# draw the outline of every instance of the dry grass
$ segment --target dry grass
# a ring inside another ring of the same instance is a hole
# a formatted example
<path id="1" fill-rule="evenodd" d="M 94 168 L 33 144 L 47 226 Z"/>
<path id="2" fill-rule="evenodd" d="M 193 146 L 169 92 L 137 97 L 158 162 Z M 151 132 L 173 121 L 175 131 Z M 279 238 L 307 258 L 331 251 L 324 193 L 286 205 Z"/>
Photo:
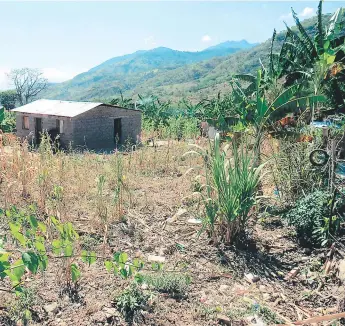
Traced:
<path id="1" fill-rule="evenodd" d="M 147 325 L 215 325 L 217 313 L 232 315 L 256 302 L 289 320 L 296 320 L 306 316 L 296 314 L 296 308 L 289 303 L 294 302 L 299 306 L 307 305 L 310 314 L 319 314 L 317 309 L 325 304 L 316 293 L 312 300 L 301 298 L 302 291 L 311 287 L 296 279 L 296 286 L 281 281 L 280 273 L 286 273 L 295 265 L 309 268 L 308 262 L 302 262 L 296 243 L 286 237 L 290 230 L 283 228 L 269 229 L 257 224 L 252 232 L 256 242 L 256 250 L 234 251 L 210 245 L 206 234 L 197 235 L 200 226 L 187 223 L 187 218 L 200 218 L 197 201 L 191 199 L 194 176 L 199 173 L 184 175 L 187 170 L 202 164 L 198 156 L 181 157 L 191 148 L 184 142 L 168 141 L 155 148 L 146 146 L 127 153 L 97 154 L 92 152 L 78 153 L 52 152 L 48 146 L 39 151 L 29 151 L 28 144 L 20 144 L 14 137 L 5 135 L 5 147 L 1 149 L 0 162 L 0 207 L 7 208 L 13 205 L 20 207 L 36 202 L 43 217 L 49 214 L 57 216 L 63 221 L 71 221 L 80 235 L 80 246 L 92 245 L 97 254 L 109 256 L 116 251 L 126 251 L 129 257 L 141 256 L 144 261 L 148 255 L 164 255 L 166 259 L 165 270 L 186 273 L 193 277 L 187 300 L 176 301 L 163 295 L 156 295 L 154 314 L 145 316 Z M 108 274 L 100 261 L 90 267 L 80 262 L 82 274 L 79 293 L 82 305 L 73 303 L 60 294 L 61 285 L 56 276 L 62 265 L 59 261 L 51 261 L 44 277 L 40 275 L 25 281 L 26 286 L 37 288 L 37 293 L 45 303 L 57 302 L 60 310 L 59 317 L 55 315 L 47 317 L 49 325 L 95 325 L 100 318 L 104 321 L 104 306 L 110 307 L 115 293 L 127 286 L 128 282 Z M 261 277 L 260 283 L 249 285 L 242 276 L 249 271 Z M 167 221 L 180 207 L 187 208 L 188 214 L 171 223 Z M 325 291 L 330 291 L 331 285 L 325 279 Z M 270 193 L 272 188 L 269 182 L 264 185 Z M 333 298 L 327 306 L 335 305 Z M 206 141 L 200 146 L 207 147 Z"/>

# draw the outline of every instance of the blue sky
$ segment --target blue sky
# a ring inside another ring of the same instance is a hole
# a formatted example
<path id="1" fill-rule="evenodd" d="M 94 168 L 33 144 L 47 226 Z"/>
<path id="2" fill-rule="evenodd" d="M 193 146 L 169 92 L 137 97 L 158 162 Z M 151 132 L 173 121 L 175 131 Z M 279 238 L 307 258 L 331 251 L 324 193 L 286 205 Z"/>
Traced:
<path id="1" fill-rule="evenodd" d="M 50 2 L 0 2 L 0 46 L 0 88 L 8 87 L 5 75 L 11 68 L 29 67 L 40 68 L 52 83 L 66 80 L 112 57 L 130 53 L 140 49 L 148 49 L 160 46 L 164 46 L 179 50 L 197 51 L 224 41 L 245 39 L 251 42 L 261 42 L 270 37 L 274 28 L 284 30 L 283 19 L 289 24 L 293 23 L 290 11 L 291 5 L 302 19 L 315 15 L 318 2 L 314 1 L 276 2 L 195 2 L 170 2 L 166 1 L 146 2 Z M 325 1 L 324 12 L 332 12 L 344 3 Z"/>

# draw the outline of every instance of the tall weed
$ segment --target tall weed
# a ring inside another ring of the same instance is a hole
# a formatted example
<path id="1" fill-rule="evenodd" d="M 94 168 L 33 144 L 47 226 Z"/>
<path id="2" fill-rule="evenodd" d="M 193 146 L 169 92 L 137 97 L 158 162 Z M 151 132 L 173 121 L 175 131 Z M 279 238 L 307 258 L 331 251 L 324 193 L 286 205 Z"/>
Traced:
<path id="1" fill-rule="evenodd" d="M 204 221 L 204 225 L 208 230 L 210 235 L 216 240 L 218 234 L 226 242 L 233 242 L 240 233 L 244 231 L 247 226 L 251 211 L 256 203 L 256 196 L 259 183 L 261 179 L 261 171 L 264 165 L 257 166 L 257 157 L 255 152 L 251 149 L 246 139 L 239 143 L 233 141 L 222 150 L 219 135 L 217 135 L 213 146 L 211 146 L 210 153 L 202 150 L 197 152 L 203 156 L 205 164 L 205 176 L 206 184 L 202 187 L 206 189 L 202 194 L 205 217 Z"/>

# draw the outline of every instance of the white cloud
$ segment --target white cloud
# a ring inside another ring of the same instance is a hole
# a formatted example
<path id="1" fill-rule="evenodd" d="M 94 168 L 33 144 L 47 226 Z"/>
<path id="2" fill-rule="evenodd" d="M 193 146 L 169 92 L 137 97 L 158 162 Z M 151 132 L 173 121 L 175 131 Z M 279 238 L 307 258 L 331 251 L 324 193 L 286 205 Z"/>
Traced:
<path id="1" fill-rule="evenodd" d="M 210 42 L 211 41 L 211 37 L 208 35 L 204 35 L 201 40 L 203 42 Z"/>
<path id="2" fill-rule="evenodd" d="M 75 72 L 57 69 L 58 68 L 43 68 L 42 71 L 45 78 L 47 78 L 49 82 L 62 82 L 71 79 L 81 72 Z"/>
<path id="3" fill-rule="evenodd" d="M 304 18 L 308 17 L 312 17 L 310 16 L 314 15 L 314 8 L 313 8 L 308 7 L 304 8 L 302 12 L 298 15 Z"/>
<path id="4" fill-rule="evenodd" d="M 306 7 L 298 14 L 299 17 L 305 19 L 305 18 L 309 18 L 315 14 L 314 8 Z M 293 17 L 291 11 L 290 13 L 282 15 L 281 15 L 279 19 L 284 21 L 285 20 L 292 20 Z"/>
<path id="5" fill-rule="evenodd" d="M 150 36 L 149 36 L 145 38 L 144 39 L 144 43 L 149 46 L 155 46 L 157 44 L 153 35 L 152 35 Z"/>

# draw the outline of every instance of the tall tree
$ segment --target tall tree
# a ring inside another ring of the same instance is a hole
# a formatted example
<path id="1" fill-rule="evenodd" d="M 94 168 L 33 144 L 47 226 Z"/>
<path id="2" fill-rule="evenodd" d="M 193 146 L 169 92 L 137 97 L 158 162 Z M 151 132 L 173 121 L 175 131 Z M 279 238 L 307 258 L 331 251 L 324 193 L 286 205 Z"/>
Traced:
<path id="1" fill-rule="evenodd" d="M 15 90 L 6 90 L 8 91 L 4 91 L 0 92 L 0 104 L 6 108 L 8 110 L 15 108 L 17 98 L 17 94 Z"/>
<path id="2" fill-rule="evenodd" d="M 43 73 L 38 69 L 24 68 L 19 69 L 13 69 L 8 75 L 8 77 L 15 88 L 17 95 L 17 99 L 20 105 L 24 105 L 30 102 L 37 97 L 38 94 L 47 88 L 48 80 L 43 77 Z"/>

